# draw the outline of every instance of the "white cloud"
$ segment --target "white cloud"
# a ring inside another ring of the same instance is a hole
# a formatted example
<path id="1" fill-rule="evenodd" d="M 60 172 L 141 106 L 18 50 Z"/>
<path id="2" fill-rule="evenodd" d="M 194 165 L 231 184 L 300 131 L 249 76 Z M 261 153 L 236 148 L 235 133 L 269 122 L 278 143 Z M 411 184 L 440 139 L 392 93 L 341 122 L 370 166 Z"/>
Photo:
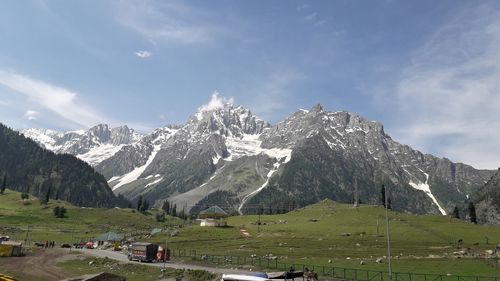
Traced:
<path id="1" fill-rule="evenodd" d="M 223 31 L 222 27 L 214 24 L 207 13 L 188 6 L 182 2 L 170 1 L 162 1 L 143 0 L 139 1 L 118 1 L 115 7 L 116 21 L 122 25 L 135 31 L 144 36 L 148 40 L 155 42 L 159 41 L 186 44 L 193 44 L 214 42 L 216 37 Z"/>
<path id="2" fill-rule="evenodd" d="M 106 122 L 106 120 L 89 107 L 78 101 L 78 94 L 67 89 L 34 79 L 30 77 L 18 74 L 11 71 L 5 71 L 0 69 L 0 84 L 26 97 L 28 101 L 36 104 L 58 115 L 71 123 L 86 127 L 89 127 L 102 122 Z"/>
<path id="3" fill-rule="evenodd" d="M 405 123 L 399 131 L 397 138 L 424 151 L 434 150 L 446 157 L 481 168 L 498 168 L 500 164 L 500 12 L 487 6 L 482 6 L 474 9 L 467 9 L 435 32 L 428 42 L 415 52 L 410 65 L 404 70 L 393 97 Z"/>
<path id="4" fill-rule="evenodd" d="M 210 101 L 206 104 L 205 104 L 198 108 L 199 112 L 215 110 L 216 109 L 221 108 L 226 104 L 232 104 L 234 103 L 234 99 L 232 97 L 228 98 L 223 97 L 219 97 L 220 94 L 216 91 L 212 94 Z"/>
<path id="5" fill-rule="evenodd" d="M 24 115 L 25 118 L 31 121 L 33 120 L 37 120 L 39 116 L 39 112 L 38 112 L 34 110 L 27 110 Z"/>
<path id="6" fill-rule="evenodd" d="M 10 103 L 6 101 L 0 100 L 0 106 L 8 106 Z"/>
<path id="7" fill-rule="evenodd" d="M 152 53 L 148 51 L 142 50 L 141 51 L 135 52 L 135 55 L 140 58 L 144 59 L 146 58 L 150 58 L 152 55 Z"/>
<path id="8" fill-rule="evenodd" d="M 304 4 L 300 5 L 296 7 L 297 11 L 301 11 L 310 7 L 311 6 L 307 4 Z"/>
<path id="9" fill-rule="evenodd" d="M 304 17 L 306 19 L 304 20 L 310 21 L 314 20 L 314 18 L 315 20 L 318 14 L 317 12 L 314 12 Z"/>
<path id="10" fill-rule="evenodd" d="M 316 21 L 314 25 L 317 26 L 321 26 L 327 23 L 327 20 L 321 19 L 323 20 L 318 20 L 317 23 Z"/>

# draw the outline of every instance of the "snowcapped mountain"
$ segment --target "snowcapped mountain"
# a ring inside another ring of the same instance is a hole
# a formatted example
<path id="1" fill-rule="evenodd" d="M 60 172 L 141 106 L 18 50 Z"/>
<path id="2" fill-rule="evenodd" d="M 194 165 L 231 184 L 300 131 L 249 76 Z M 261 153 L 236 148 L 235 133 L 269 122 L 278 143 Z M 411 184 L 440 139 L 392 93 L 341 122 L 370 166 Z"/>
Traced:
<path id="1" fill-rule="evenodd" d="M 227 103 L 209 108 L 202 108 L 182 126 L 161 128 L 140 138 L 128 129 L 119 130 L 121 138 L 113 137 L 112 129 L 97 126 L 87 132 L 70 132 L 63 134 L 46 130 L 27 130 L 23 133 L 56 152 L 65 147 L 65 151 L 76 155 L 94 165 L 95 169 L 104 175 L 115 191 L 134 201 L 140 194 L 147 200 L 159 202 L 166 199 L 187 211 L 196 212 L 212 204 L 217 204 L 229 211 L 251 213 L 262 207 L 277 211 L 306 205 L 328 198 L 342 202 L 379 204 L 381 184 L 386 184 L 394 209 L 420 213 L 446 214 L 473 194 L 493 175 L 494 171 L 474 169 L 470 166 L 420 152 L 394 141 L 384 131 L 382 124 L 345 111 L 329 112 L 318 105 L 309 110 L 301 109 L 285 120 L 273 126 L 254 115 L 250 110 Z M 113 149 L 106 150 L 106 145 L 112 145 Z M 66 139 L 65 145 L 61 144 L 60 139 Z M 96 157 L 85 157 L 92 152 Z"/>
<path id="2" fill-rule="evenodd" d="M 23 135 L 34 140 L 43 147 L 57 153 L 66 153 L 74 155 L 93 166 L 112 156 L 117 152 L 125 145 L 138 142 L 142 136 L 126 126 L 111 128 L 105 124 L 99 124 L 86 131 L 82 130 L 64 132 L 60 132 L 44 129 L 26 129 L 19 131 Z"/>

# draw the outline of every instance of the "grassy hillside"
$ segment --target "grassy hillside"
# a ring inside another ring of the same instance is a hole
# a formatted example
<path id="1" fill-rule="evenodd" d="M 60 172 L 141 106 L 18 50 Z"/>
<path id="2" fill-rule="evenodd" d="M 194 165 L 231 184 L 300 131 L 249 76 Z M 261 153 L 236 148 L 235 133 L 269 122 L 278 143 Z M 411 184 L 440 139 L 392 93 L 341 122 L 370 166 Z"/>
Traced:
<path id="1" fill-rule="evenodd" d="M 199 253 L 204 253 L 248 257 L 252 255 L 263 256 L 267 254 L 277 256 L 280 261 L 290 263 L 337 266 L 368 269 L 387 270 L 387 264 L 374 262 L 378 258 L 387 255 L 385 211 L 382 207 L 363 205 L 355 209 L 350 205 L 340 204 L 328 200 L 287 214 L 261 216 L 260 234 L 257 225 L 258 216 L 237 216 L 229 218 L 229 228 L 207 228 L 195 226 L 182 229 L 176 237 L 156 237 L 152 240 L 160 242 L 167 238 L 172 248 L 195 249 Z M 471 257 L 476 257 L 500 243 L 500 226 L 474 225 L 463 221 L 441 216 L 420 216 L 406 213 L 390 212 L 390 231 L 394 260 L 394 270 L 401 272 L 418 272 L 447 273 L 469 275 L 495 275 L 495 268 L 489 265 L 483 260 Z M 453 257 L 453 252 L 470 249 L 471 255 L 458 259 Z M 243 238 L 239 231 L 242 226 L 251 234 L 252 238 Z M 362 259 L 366 265 L 359 265 Z"/>
<path id="2" fill-rule="evenodd" d="M 180 223 L 179 219 L 167 218 L 167 222 L 161 223 L 156 222 L 154 214 L 144 215 L 134 211 L 136 210 L 114 208 L 110 209 L 77 207 L 63 201 L 54 200 L 50 200 L 47 205 L 40 204 L 38 199 L 32 195 L 26 204 L 21 199 L 21 193 L 7 189 L 4 195 L 0 195 L 0 234 L 6 234 L 11 236 L 15 239 L 24 240 L 28 234 L 29 241 L 37 241 L 54 240 L 60 242 L 69 242 L 84 238 L 94 237 L 107 231 L 115 231 L 119 233 L 126 234 L 141 232 L 147 232 L 156 227 L 162 227 L 169 223 L 176 224 Z M 56 218 L 53 214 L 53 208 L 57 206 L 65 207 L 67 211 L 65 218 Z"/>
<path id="3" fill-rule="evenodd" d="M 178 229 L 177 236 L 161 234 L 145 239 L 162 244 L 168 241 L 170 248 L 191 250 L 212 255 L 228 255 L 248 258 L 252 255 L 262 256 L 270 254 L 277 256 L 279 261 L 298 265 L 319 265 L 387 271 L 387 262 L 375 263 L 376 259 L 387 255 L 385 223 L 385 210 L 377 206 L 362 205 L 356 208 L 351 206 L 330 201 L 325 201 L 284 215 L 261 215 L 260 233 L 257 226 L 258 216 L 236 216 L 228 218 L 229 228 L 211 228 L 194 225 Z M 500 242 L 500 226 L 474 225 L 463 221 L 441 216 L 420 216 L 412 214 L 389 212 L 394 271 L 466 275 L 484 275 L 489 276 L 500 275 L 484 258 L 484 251 L 494 249 Z M 78 208 L 63 202 L 50 201 L 47 207 L 40 205 L 36 199 L 31 199 L 31 205 L 23 205 L 19 193 L 7 189 L 5 196 L 0 196 L 0 233 L 13 235 L 17 239 L 25 239 L 27 226 L 33 226 L 29 236 L 31 240 L 44 240 L 71 241 L 72 237 L 92 237 L 109 230 L 127 234 L 139 231 L 147 232 L 156 227 L 180 223 L 173 219 L 164 223 L 155 222 L 153 214 L 147 216 L 124 209 Z M 52 209 L 56 206 L 64 206 L 68 209 L 67 218 L 58 219 L 53 216 Z M 251 234 L 251 238 L 244 238 L 240 233 L 240 228 L 244 228 Z M 453 252 L 463 251 L 471 253 L 456 259 Z"/>

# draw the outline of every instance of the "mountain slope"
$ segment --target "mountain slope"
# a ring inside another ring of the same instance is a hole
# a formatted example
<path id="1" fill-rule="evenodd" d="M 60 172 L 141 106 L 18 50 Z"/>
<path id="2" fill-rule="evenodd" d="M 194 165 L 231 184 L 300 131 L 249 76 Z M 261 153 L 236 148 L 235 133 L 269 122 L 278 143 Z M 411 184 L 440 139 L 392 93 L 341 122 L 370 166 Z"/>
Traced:
<path id="1" fill-rule="evenodd" d="M 94 166 L 118 152 L 124 145 L 136 143 L 142 136 L 126 126 L 111 128 L 105 124 L 99 124 L 86 131 L 82 130 L 65 132 L 63 133 L 45 129 L 26 129 L 19 131 L 25 136 L 34 140 L 43 147 L 57 153 L 67 153 L 75 156 Z"/>
<path id="2" fill-rule="evenodd" d="M 476 211 L 478 222 L 481 223 L 500 224 L 500 168 L 484 186 L 477 191 L 477 194 L 472 198 L 475 203 Z"/>
<path id="3" fill-rule="evenodd" d="M 299 110 L 283 121 L 273 126 L 255 116 L 250 110 L 230 104 L 224 104 L 215 108 L 199 109 L 184 126 L 159 128 L 136 143 L 124 145 L 112 156 L 97 164 L 95 168 L 105 176 L 115 192 L 135 201 L 139 195 L 159 204 L 165 199 L 194 212 L 212 204 L 224 205 L 226 210 L 243 213 L 253 213 L 263 206 L 284 209 L 307 205 L 328 198 L 341 202 L 379 204 L 381 184 L 386 184 L 394 209 L 417 213 L 446 214 L 473 194 L 493 175 L 494 171 L 474 169 L 470 166 L 419 152 L 395 141 L 385 133 L 382 124 L 345 111 L 327 112 L 319 104 L 310 110 Z"/>
<path id="4" fill-rule="evenodd" d="M 357 200 L 365 203 L 376 204 L 380 202 L 380 187 L 383 183 L 388 186 L 393 208 L 418 213 L 447 213 L 456 205 L 461 204 L 472 191 L 482 186 L 485 180 L 491 175 L 492 171 L 477 170 L 467 165 L 453 163 L 448 160 L 426 155 L 394 141 L 383 131 L 383 127 L 379 122 L 370 121 L 350 112 L 327 112 L 319 105 L 308 111 L 302 110 L 264 133 L 261 137 L 263 147 L 293 147 L 291 160 L 270 182 L 266 192 L 258 194 L 251 203 L 264 202 L 269 205 L 281 204 L 285 198 L 280 194 L 292 194 L 298 204 L 303 206 L 315 202 L 323 198 L 329 198 L 342 202 L 353 202 Z"/>
<path id="5" fill-rule="evenodd" d="M 68 154 L 58 155 L 39 146 L 35 142 L 1 124 L 0 126 L 0 175 L 6 175 L 9 186 L 16 190 L 42 196 L 49 194 L 49 198 L 65 200 L 79 206 L 108 207 L 127 204 L 126 200 L 115 196 L 107 184 L 105 179 L 86 163 Z"/>

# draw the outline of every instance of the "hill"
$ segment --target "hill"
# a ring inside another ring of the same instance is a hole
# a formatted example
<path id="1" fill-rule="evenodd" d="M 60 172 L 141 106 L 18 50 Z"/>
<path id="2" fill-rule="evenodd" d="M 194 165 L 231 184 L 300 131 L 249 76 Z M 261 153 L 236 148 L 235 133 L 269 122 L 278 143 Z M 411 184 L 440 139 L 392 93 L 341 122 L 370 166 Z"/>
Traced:
<path id="1" fill-rule="evenodd" d="M 86 163 L 69 154 L 57 154 L 41 147 L 32 140 L 5 126 L 0 123 L 0 179 L 6 178 L 7 186 L 16 190 L 40 196 L 45 198 L 65 200 L 79 206 L 105 207 L 120 206 L 126 206 L 127 202 L 124 198 L 115 196 L 103 176 L 98 173 Z"/>
<path id="2" fill-rule="evenodd" d="M 385 212 L 383 207 L 364 205 L 355 208 L 351 205 L 337 203 L 329 200 L 324 201 L 282 215 L 260 215 L 262 225 L 258 226 L 259 216 L 251 215 L 228 217 L 228 228 L 211 228 L 196 226 L 181 228 L 176 237 L 155 236 L 152 241 L 161 242 L 168 238 L 169 244 L 175 249 L 195 250 L 198 255 L 206 254 L 249 258 L 254 255 L 268 261 L 264 257 L 270 255 L 275 256 L 280 263 L 295 264 L 297 268 L 304 265 L 332 266 L 387 271 L 387 261 L 383 257 L 387 255 Z M 500 243 L 500 226 L 476 225 L 446 216 L 434 215 L 419 215 L 390 211 L 389 215 L 393 261 L 393 270 L 399 272 L 437 273 L 459 275 L 495 275 L 495 267 L 486 264 L 486 250 L 494 250 L 496 245 Z M 252 237 L 244 238 L 239 229 L 244 227 Z M 382 257 L 382 264 L 375 262 Z M 359 265 L 362 260 L 365 265 Z"/>
<path id="3" fill-rule="evenodd" d="M 97 208 L 79 207 L 64 201 L 56 200 L 50 200 L 47 205 L 40 205 L 38 198 L 32 196 L 27 200 L 21 200 L 21 193 L 7 189 L 4 195 L 0 195 L 0 234 L 9 235 L 16 240 L 24 240 L 27 236 L 30 241 L 37 241 L 54 240 L 58 242 L 73 242 L 78 241 L 82 238 L 93 238 L 109 230 L 128 235 L 149 233 L 154 228 L 160 228 L 169 224 L 177 224 L 181 223 L 180 219 L 167 217 L 165 222 L 156 222 L 154 214 L 145 215 L 131 209 L 113 208 Z M 67 210 L 65 218 L 56 218 L 52 212 L 56 206 L 63 207 Z"/>

